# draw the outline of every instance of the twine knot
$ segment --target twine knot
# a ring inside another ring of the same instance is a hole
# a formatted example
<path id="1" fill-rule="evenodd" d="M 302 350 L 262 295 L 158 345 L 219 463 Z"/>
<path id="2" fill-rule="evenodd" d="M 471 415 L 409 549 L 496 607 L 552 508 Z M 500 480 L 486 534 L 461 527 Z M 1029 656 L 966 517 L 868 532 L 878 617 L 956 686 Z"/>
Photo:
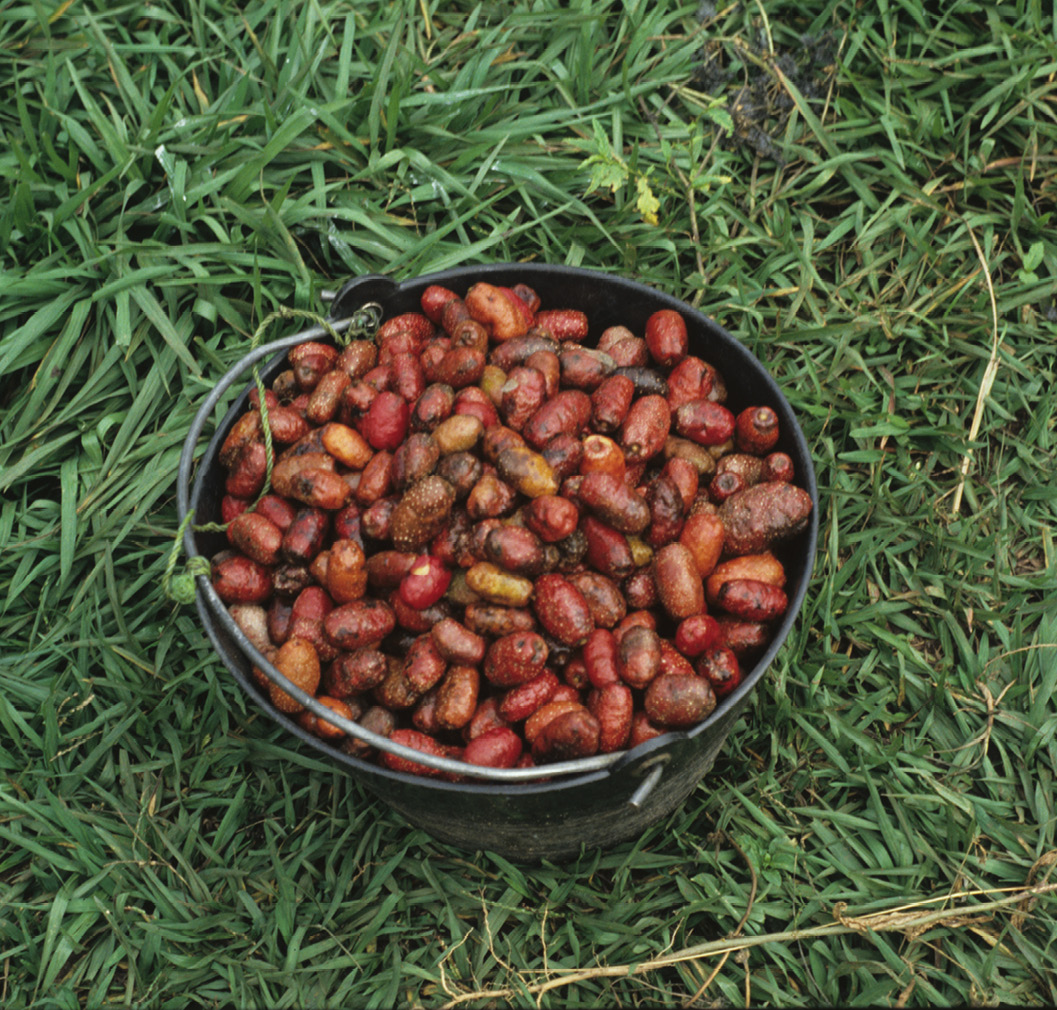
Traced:
<path id="1" fill-rule="evenodd" d="M 196 591 L 196 578 L 200 575 L 209 576 L 211 569 L 209 561 L 201 556 L 193 556 L 187 560 L 184 570 L 173 575 L 170 580 L 167 591 L 168 597 L 178 604 L 185 605 L 194 602 Z"/>

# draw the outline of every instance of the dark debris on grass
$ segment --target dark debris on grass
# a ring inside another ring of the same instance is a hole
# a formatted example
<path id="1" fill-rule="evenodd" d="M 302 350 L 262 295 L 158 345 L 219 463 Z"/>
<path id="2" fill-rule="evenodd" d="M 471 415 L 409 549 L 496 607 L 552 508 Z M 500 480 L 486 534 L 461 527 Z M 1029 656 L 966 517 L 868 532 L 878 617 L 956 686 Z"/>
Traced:
<path id="1" fill-rule="evenodd" d="M 730 129 L 716 126 L 719 142 L 730 148 L 744 147 L 759 157 L 783 166 L 787 160 L 782 151 L 782 137 L 789 119 L 796 106 L 788 86 L 793 85 L 805 102 L 819 110 L 824 106 L 835 79 L 839 42 L 833 29 L 816 36 L 802 34 L 793 45 L 775 46 L 765 28 L 759 27 L 747 38 L 738 36 L 706 41 L 690 80 L 691 86 L 712 98 L 724 100 L 723 108 L 731 124 Z M 707 24 L 715 14 L 714 7 L 706 18 L 699 10 L 699 18 Z"/>

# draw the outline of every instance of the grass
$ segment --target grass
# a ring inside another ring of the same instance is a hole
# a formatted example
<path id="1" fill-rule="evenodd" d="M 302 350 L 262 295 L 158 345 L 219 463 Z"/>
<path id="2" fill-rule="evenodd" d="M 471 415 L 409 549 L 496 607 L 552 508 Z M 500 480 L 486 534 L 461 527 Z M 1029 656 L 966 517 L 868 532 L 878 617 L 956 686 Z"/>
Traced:
<path id="1" fill-rule="evenodd" d="M 1056 837 L 1057 621 L 1055 377 L 1057 20 L 1037 1 L 855 4 L 845 0 L 684 5 L 543 0 L 499 4 L 258 0 L 248 2 L 0 3 L 0 845 L 0 1001 L 5 1007 L 158 1006 L 793 1006 L 1052 1005 L 1057 999 Z M 407 277 L 464 263 L 522 259 L 589 266 L 638 278 L 696 304 L 744 340 L 782 382 L 813 448 L 823 503 L 815 579 L 799 623 L 709 775 L 684 806 L 634 841 L 560 865 L 521 866 L 436 843 L 261 716 L 223 672 L 192 612 L 163 596 L 160 579 L 176 529 L 175 475 L 183 434 L 202 398 L 273 308 L 320 309 L 320 292 L 364 271 Z M 803 38 L 830 39 L 831 63 L 813 66 Z"/>

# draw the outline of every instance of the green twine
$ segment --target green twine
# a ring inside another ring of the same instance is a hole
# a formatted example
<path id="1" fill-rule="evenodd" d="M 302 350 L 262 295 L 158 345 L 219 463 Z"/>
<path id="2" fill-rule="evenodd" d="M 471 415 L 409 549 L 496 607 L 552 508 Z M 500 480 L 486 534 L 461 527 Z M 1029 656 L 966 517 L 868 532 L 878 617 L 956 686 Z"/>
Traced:
<path id="1" fill-rule="evenodd" d="M 178 531 L 168 560 L 163 578 L 163 591 L 168 598 L 182 605 L 194 602 L 196 589 L 195 580 L 198 575 L 209 575 L 212 567 L 206 558 L 199 556 L 189 558 L 182 572 L 173 574 L 180 555 L 183 535 L 194 516 L 189 512 Z"/>
<path id="2" fill-rule="evenodd" d="M 372 339 L 380 324 L 383 311 L 379 303 L 367 303 L 351 315 L 351 323 L 343 335 L 336 330 L 326 318 L 309 311 L 281 306 L 267 315 L 261 322 L 251 338 L 250 350 L 256 349 L 268 328 L 277 320 L 306 319 L 321 327 L 339 348 L 345 348 L 355 339 Z M 164 594 L 178 604 L 185 605 L 195 601 L 197 575 L 210 575 L 211 565 L 206 558 L 199 556 L 189 557 L 182 572 L 175 571 L 181 553 L 183 536 L 194 515 L 189 512 L 176 534 L 166 567 L 162 585 Z M 268 415 L 265 386 L 255 362 L 251 371 L 257 391 L 266 456 L 266 466 L 264 484 L 256 499 L 246 511 L 251 511 L 271 489 L 271 479 L 274 462 L 274 448 Z M 226 532 L 228 523 L 206 523 L 192 527 L 197 532 Z"/>

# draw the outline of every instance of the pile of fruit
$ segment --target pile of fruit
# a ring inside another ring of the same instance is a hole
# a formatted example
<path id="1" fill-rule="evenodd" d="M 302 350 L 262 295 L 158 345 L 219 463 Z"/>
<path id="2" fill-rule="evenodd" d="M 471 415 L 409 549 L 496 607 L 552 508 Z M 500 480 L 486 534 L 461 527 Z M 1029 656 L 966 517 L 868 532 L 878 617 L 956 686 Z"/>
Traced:
<path id="1" fill-rule="evenodd" d="M 813 505 L 779 443 L 779 417 L 767 403 L 728 408 L 725 380 L 710 363 L 690 353 L 685 319 L 673 309 L 656 310 L 639 335 L 620 325 L 595 335 L 581 310 L 543 307 L 533 289 L 475 283 L 462 295 L 434 284 L 421 293 L 421 310 L 386 319 L 372 340 L 352 341 L 344 350 L 317 341 L 297 345 L 261 400 L 256 391 L 219 449 L 226 479 L 221 511 L 230 547 L 211 559 L 212 585 L 245 635 L 283 675 L 332 711 L 417 752 L 462 760 L 469 766 L 525 767 L 628 749 L 652 737 L 699 723 L 740 681 L 742 669 L 765 649 L 786 606 L 786 573 L 774 547 L 805 528 Z M 447 774 L 370 746 L 308 710 L 257 668 L 253 673 L 276 707 L 348 753 L 377 760 L 390 769 L 428 775 Z M 269 479 L 265 428 L 275 451 Z"/>

